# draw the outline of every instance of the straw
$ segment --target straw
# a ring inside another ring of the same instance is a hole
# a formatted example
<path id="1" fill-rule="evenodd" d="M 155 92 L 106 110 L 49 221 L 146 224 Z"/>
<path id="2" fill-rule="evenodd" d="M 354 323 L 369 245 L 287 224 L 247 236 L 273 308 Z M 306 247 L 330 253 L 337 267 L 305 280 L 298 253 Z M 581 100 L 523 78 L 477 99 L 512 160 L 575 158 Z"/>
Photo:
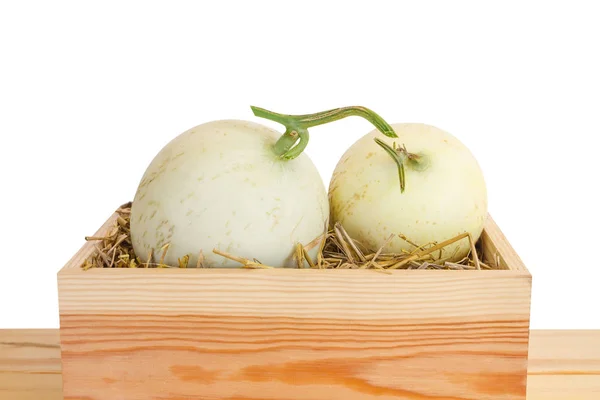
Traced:
<path id="1" fill-rule="evenodd" d="M 489 262 L 481 262 L 483 247 L 473 241 L 472 235 L 464 233 L 439 243 L 431 243 L 419 244 L 402 234 L 391 234 L 378 249 L 370 249 L 359 241 L 351 237 L 340 223 L 336 223 L 333 227 L 306 244 L 298 243 L 294 246 L 293 257 L 297 268 L 324 269 L 367 269 L 388 273 L 397 269 L 438 270 L 486 270 L 501 269 L 498 254 L 492 254 Z M 191 254 L 187 254 L 177 258 L 177 265 L 167 265 L 165 261 L 171 245 L 167 243 L 155 251 L 150 250 L 144 263 L 136 256 L 132 245 L 130 228 L 131 202 L 123 205 L 115 211 L 118 215 L 113 226 L 105 236 L 86 236 L 85 240 L 95 242 L 95 252 L 80 266 L 85 270 L 92 268 L 189 268 L 195 265 L 189 265 Z M 263 269 L 274 268 L 255 259 L 249 259 L 213 248 L 214 254 L 240 263 L 240 268 Z M 443 250 L 460 240 L 469 240 L 469 254 L 461 260 L 455 261 L 455 253 L 442 257 Z M 396 236 L 407 243 L 413 248 L 394 253 L 384 251 Z M 198 250 L 195 268 L 210 268 L 202 250 Z M 310 256 L 309 252 L 318 246 L 316 258 Z M 155 262 L 153 256 L 160 256 L 159 261 Z M 438 252 L 437 258 L 432 254 Z"/>

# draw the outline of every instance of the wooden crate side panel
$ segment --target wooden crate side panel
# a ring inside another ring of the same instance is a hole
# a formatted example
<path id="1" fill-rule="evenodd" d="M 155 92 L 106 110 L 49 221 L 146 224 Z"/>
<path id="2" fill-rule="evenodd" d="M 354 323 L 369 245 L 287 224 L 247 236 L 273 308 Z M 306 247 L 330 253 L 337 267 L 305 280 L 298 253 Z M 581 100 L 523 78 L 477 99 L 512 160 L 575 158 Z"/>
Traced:
<path id="1" fill-rule="evenodd" d="M 529 316 L 529 277 L 510 271 L 447 271 L 433 274 L 429 271 L 397 271 L 390 275 L 369 271 L 279 270 L 275 271 L 213 270 L 148 271 L 126 270 L 121 274 L 98 270 L 84 276 L 78 272 L 59 276 L 61 296 L 61 332 L 65 399 L 108 400 L 118 399 L 141 400 L 219 399 L 224 400 L 315 400 L 338 399 L 359 400 L 438 399 L 525 400 Z"/>
<path id="2" fill-rule="evenodd" d="M 390 399 L 525 399 L 527 338 L 525 323 L 514 321 L 459 321 L 448 323 L 422 320 L 417 326 L 410 321 L 365 321 L 240 317 L 166 316 L 99 316 L 64 316 L 61 321 L 65 331 L 62 336 L 64 389 L 65 399 L 107 400 L 118 399 L 138 400 L 213 399 L 252 399 L 257 400 Z"/>
<path id="3" fill-rule="evenodd" d="M 530 275 L 516 271 L 450 271 L 398 270 L 387 274 L 373 270 L 274 269 L 268 270 L 225 269 L 92 269 L 87 271 L 74 270 L 60 274 L 58 279 L 60 312 L 69 314 L 126 313 L 132 314 L 189 313 L 205 315 L 310 317 L 342 319 L 414 319 L 418 316 L 422 318 L 457 318 L 487 315 L 492 319 L 499 315 L 528 317 L 531 281 Z"/>
<path id="4" fill-rule="evenodd" d="M 493 266 L 498 265 L 501 269 L 519 271 L 529 273 L 526 267 L 498 226 L 490 215 L 488 215 L 481 238 L 485 262 Z"/>

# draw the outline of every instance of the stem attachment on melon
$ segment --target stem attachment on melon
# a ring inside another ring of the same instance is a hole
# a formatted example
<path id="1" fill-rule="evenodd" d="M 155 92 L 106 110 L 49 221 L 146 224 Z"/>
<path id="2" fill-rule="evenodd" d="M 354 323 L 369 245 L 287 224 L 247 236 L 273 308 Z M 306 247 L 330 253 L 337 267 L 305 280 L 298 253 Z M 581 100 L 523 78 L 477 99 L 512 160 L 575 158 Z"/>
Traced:
<path id="1" fill-rule="evenodd" d="M 298 157 L 307 146 L 309 138 L 308 128 L 328 123 L 352 116 L 358 116 L 364 118 L 373 124 L 380 132 L 389 137 L 398 138 L 392 127 L 376 113 L 369 109 L 361 106 L 353 106 L 338 108 L 318 113 L 301 115 L 288 115 L 276 113 L 259 107 L 250 106 L 255 116 L 268 119 L 280 123 L 286 127 L 286 131 L 278 140 L 273 147 L 273 150 L 277 156 L 283 159 L 290 160 Z"/>
<path id="2" fill-rule="evenodd" d="M 401 193 L 404 193 L 406 185 L 405 168 L 405 163 L 412 169 L 419 171 L 425 170 L 429 165 L 429 157 L 422 154 L 409 153 L 404 145 L 400 147 L 393 143 L 393 148 L 379 138 L 374 138 L 374 141 L 387 152 L 397 165 L 400 184 Z"/>

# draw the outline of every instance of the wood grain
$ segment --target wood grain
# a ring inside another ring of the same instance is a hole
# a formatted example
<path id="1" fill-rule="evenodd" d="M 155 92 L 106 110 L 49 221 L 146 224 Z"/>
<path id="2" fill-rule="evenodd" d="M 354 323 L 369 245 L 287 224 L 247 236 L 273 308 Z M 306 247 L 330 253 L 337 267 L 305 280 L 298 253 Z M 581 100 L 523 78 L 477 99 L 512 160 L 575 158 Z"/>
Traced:
<path id="1" fill-rule="evenodd" d="M 548 331 L 532 331 L 531 336 L 527 400 L 593 400 L 600 399 L 600 330 L 579 331 L 561 330 L 550 330 Z"/>
<path id="2" fill-rule="evenodd" d="M 325 270 L 291 269 L 256 270 L 230 269 L 93 269 L 86 271 L 79 270 L 60 272 L 58 281 L 60 314 L 181 314 L 247 316 L 282 316 L 304 318 L 360 319 L 365 320 L 407 319 L 416 321 L 420 319 L 479 318 L 484 321 L 507 317 L 521 321 L 528 320 L 531 277 L 526 273 L 507 271 L 455 271 L 397 270 L 388 275 L 372 270 Z"/>
<path id="3" fill-rule="evenodd" d="M 227 399 L 242 395 L 248 399 L 426 399 L 438 396 L 460 399 L 514 398 L 525 391 L 523 371 L 527 349 L 526 322 L 503 321 L 444 323 L 434 320 L 415 325 L 410 321 L 353 321 L 325 319 L 298 319 L 278 317 L 203 317 L 188 315 L 119 317 L 112 315 L 87 318 L 76 316 L 62 318 L 63 357 L 67 398 L 107 399 L 122 396 L 127 399 L 157 398 L 172 399 L 186 398 Z M 150 393 L 161 393 L 151 398 Z M 170 391 L 164 391 L 166 383 Z"/>
<path id="4" fill-rule="evenodd" d="M 62 399 L 62 386 L 59 336 L 59 330 L 0 330 L 0 400 L 57 400 Z"/>
<path id="5" fill-rule="evenodd" d="M 600 331 L 535 331 L 531 332 L 529 355 L 529 374 L 527 394 L 527 400 L 597 400 L 600 396 Z M 13 400 L 62 400 L 60 369 L 59 330 L 0 330 L 0 399 Z M 178 371 L 183 376 L 187 371 Z"/>

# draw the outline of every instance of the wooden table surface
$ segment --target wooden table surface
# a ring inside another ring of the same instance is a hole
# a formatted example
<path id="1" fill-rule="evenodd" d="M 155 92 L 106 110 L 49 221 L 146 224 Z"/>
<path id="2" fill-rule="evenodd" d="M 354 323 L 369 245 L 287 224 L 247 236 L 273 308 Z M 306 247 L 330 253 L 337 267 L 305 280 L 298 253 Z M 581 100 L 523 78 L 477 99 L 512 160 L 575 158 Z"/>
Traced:
<path id="1" fill-rule="evenodd" d="M 527 400 L 600 400 L 600 331 L 558 331 L 532 331 L 530 343 L 530 356 Z M 58 330 L 0 330 L 0 400 L 61 400 L 61 372 Z"/>

